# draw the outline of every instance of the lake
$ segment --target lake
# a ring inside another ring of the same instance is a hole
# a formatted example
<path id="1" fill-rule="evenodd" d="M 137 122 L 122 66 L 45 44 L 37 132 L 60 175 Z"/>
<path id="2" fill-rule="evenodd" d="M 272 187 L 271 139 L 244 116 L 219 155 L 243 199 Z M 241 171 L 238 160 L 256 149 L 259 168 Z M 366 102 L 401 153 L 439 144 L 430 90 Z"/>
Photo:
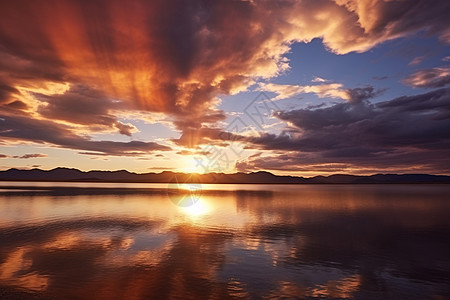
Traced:
<path id="1" fill-rule="evenodd" d="M 0 182 L 0 299 L 321 299 L 450 299 L 450 185 L 199 185 L 184 187 L 180 192 L 165 184 L 79 183 L 28 183 Z"/>

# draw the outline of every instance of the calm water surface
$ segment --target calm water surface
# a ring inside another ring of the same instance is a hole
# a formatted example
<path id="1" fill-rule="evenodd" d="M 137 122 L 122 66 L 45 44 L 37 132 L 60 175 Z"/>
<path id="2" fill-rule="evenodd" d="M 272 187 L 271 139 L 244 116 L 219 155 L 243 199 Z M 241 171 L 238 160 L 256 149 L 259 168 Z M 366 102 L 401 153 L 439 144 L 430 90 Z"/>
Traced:
<path id="1" fill-rule="evenodd" d="M 20 183 L 2 182 L 0 186 L 0 299 L 281 299 L 329 298 L 342 299 L 450 299 L 450 185 L 203 185 L 197 203 L 190 207 L 174 206 L 174 194 L 163 184 Z"/>

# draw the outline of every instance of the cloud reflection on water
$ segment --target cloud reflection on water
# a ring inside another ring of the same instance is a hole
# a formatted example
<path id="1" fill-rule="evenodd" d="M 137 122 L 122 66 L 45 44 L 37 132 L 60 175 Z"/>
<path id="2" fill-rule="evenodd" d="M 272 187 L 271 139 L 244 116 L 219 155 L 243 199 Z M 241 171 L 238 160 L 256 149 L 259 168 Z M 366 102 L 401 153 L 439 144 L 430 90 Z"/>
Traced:
<path id="1" fill-rule="evenodd" d="M 47 192 L 0 195 L 0 292 L 16 295 L 55 297 L 110 299 L 183 298 L 277 298 L 281 295 L 304 298 L 406 297 L 418 298 L 436 295 L 449 296 L 450 288 L 444 279 L 450 276 L 449 246 L 449 204 L 446 198 L 448 186 L 301 186 L 281 191 L 265 187 L 259 191 L 241 190 L 217 191 L 205 189 L 199 202 L 204 206 L 197 211 L 187 212 L 174 205 L 164 194 L 146 193 L 54 196 Z"/>

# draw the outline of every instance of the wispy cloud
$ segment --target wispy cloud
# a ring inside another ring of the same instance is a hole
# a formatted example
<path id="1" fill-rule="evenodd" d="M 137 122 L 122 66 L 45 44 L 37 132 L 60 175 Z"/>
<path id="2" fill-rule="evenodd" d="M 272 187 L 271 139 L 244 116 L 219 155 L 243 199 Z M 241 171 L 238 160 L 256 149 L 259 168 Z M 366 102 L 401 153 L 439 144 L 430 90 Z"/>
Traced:
<path id="1" fill-rule="evenodd" d="M 424 56 L 417 56 L 419 57 L 415 57 L 408 65 L 412 66 L 420 64 L 426 57 Z"/>
<path id="2" fill-rule="evenodd" d="M 407 85 L 412 87 L 423 88 L 435 88 L 442 87 L 450 83 L 450 67 L 436 67 L 436 68 L 420 70 L 415 72 L 403 79 L 403 83 Z"/>
<path id="3" fill-rule="evenodd" d="M 22 159 L 39 158 L 44 158 L 48 156 L 45 154 L 37 153 L 33 153 L 33 154 L 15 155 L 11 156 L 11 155 L 0 154 L 0 158 L 13 158 Z"/>
<path id="4" fill-rule="evenodd" d="M 318 83 L 316 82 L 323 83 L 328 82 L 329 80 L 319 77 L 315 76 L 317 77 L 312 78 L 314 79 L 310 81 L 313 82 Z"/>
<path id="5" fill-rule="evenodd" d="M 103 141 L 97 141 L 93 140 L 88 137 L 75 134 L 70 127 L 46 120 L 41 120 L 31 119 L 26 116 L 22 116 L 0 115 L 0 137 L 6 141 L 27 141 L 37 143 L 44 143 L 53 145 L 59 147 L 78 150 L 83 150 L 98 155 L 105 154 L 109 155 L 132 156 L 142 155 L 157 151 L 164 151 L 171 150 L 171 148 L 154 142 L 131 141 L 129 142 Z"/>
<path id="6" fill-rule="evenodd" d="M 326 98 L 326 97 L 346 100 L 353 103 L 363 101 L 374 97 L 380 94 L 383 91 L 375 90 L 372 86 L 368 86 L 361 88 L 351 88 L 353 89 L 345 88 L 341 83 L 327 83 L 315 85 L 309 85 L 305 86 L 299 85 L 284 85 L 269 83 L 260 85 L 260 90 L 276 93 L 278 95 L 272 100 L 277 100 L 289 98 L 306 93 L 311 93 L 316 95 L 320 98 Z"/>

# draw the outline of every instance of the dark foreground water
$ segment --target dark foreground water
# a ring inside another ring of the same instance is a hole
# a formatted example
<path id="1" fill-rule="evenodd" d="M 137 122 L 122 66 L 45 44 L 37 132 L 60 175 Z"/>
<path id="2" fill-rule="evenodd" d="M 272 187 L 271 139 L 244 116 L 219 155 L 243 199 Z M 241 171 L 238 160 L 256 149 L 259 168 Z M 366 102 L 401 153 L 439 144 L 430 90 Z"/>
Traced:
<path id="1" fill-rule="evenodd" d="M 0 299 L 293 299 L 331 298 L 340 299 L 450 299 L 450 185 L 205 185 L 201 194 L 196 191 L 199 201 L 192 207 L 179 207 L 175 205 L 177 195 L 166 190 L 167 186 L 155 184 L 56 184 L 49 183 L 26 184 L 1 183 L 0 190 Z"/>

